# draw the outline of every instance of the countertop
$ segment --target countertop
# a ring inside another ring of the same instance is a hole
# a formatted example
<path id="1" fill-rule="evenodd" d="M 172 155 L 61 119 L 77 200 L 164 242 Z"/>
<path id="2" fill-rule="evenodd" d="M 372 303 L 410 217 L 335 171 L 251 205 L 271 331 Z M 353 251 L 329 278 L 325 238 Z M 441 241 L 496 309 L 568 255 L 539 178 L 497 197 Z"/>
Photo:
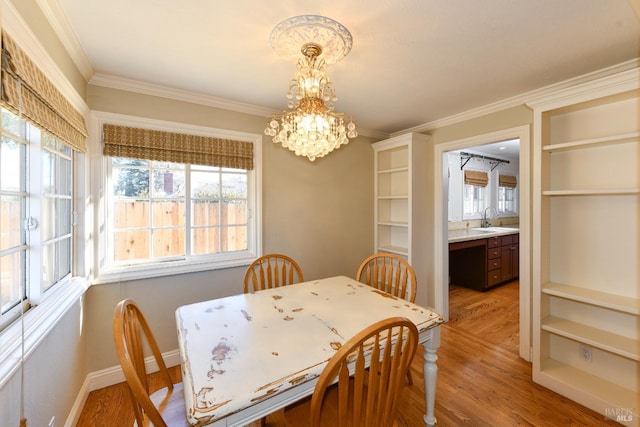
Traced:
<path id="1" fill-rule="evenodd" d="M 450 243 L 474 240 L 519 233 L 519 228 L 516 226 L 508 226 L 506 227 L 497 227 L 475 228 L 471 228 L 455 230 L 448 230 L 448 242 Z"/>

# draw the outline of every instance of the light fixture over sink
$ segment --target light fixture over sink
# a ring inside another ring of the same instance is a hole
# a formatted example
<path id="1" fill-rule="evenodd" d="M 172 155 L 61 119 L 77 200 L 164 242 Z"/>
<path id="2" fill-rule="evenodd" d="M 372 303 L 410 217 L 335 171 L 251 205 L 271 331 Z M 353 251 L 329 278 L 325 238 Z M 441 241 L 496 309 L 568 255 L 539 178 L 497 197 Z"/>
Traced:
<path id="1" fill-rule="evenodd" d="M 294 152 L 299 156 L 305 156 L 311 161 L 324 156 L 357 136 L 355 123 L 343 113 L 334 113 L 334 103 L 337 99 L 334 88 L 327 74 L 327 65 L 335 63 L 348 54 L 352 46 L 352 35 L 342 24 L 323 16 L 311 15 L 303 15 L 290 18 L 279 23 L 271 32 L 270 41 L 272 48 L 280 55 L 291 59 L 297 58 L 297 70 L 294 78 L 290 81 L 287 95 L 289 110 L 273 115 L 265 130 L 265 134 L 273 137 L 273 141 Z"/>

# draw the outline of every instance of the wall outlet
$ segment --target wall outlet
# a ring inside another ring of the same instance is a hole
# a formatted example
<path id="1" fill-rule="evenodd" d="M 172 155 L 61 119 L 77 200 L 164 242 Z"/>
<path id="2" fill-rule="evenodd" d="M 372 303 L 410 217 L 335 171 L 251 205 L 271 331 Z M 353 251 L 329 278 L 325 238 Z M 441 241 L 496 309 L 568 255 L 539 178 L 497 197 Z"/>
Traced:
<path id="1" fill-rule="evenodd" d="M 592 362 L 592 347 L 584 344 L 580 344 L 579 347 L 580 355 L 580 359 L 585 362 L 590 363 Z"/>

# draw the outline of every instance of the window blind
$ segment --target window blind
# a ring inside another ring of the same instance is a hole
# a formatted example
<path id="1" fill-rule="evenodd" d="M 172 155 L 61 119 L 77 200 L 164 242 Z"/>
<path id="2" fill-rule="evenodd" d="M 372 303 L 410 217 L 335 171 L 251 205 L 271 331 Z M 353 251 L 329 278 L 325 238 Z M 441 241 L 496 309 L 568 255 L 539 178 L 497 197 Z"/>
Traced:
<path id="1" fill-rule="evenodd" d="M 464 170 L 464 183 L 467 185 L 471 185 L 485 187 L 488 185 L 488 175 L 486 172 L 469 170 Z"/>
<path id="2" fill-rule="evenodd" d="M 115 157 L 125 157 L 149 160 L 163 161 L 242 169 L 249 170 L 253 169 L 253 146 L 251 142 L 154 130 L 121 126 L 106 123 L 103 128 L 104 155 Z"/>
<path id="3" fill-rule="evenodd" d="M 499 185 L 500 187 L 504 187 L 515 188 L 517 185 L 517 179 L 515 176 L 503 175 L 499 175 Z"/>
<path id="4" fill-rule="evenodd" d="M 25 118 L 67 144 L 77 151 L 86 152 L 86 139 L 88 135 L 83 117 L 34 63 L 4 31 L 2 35 L 1 100 L 2 106 L 15 114 L 21 114 Z"/>

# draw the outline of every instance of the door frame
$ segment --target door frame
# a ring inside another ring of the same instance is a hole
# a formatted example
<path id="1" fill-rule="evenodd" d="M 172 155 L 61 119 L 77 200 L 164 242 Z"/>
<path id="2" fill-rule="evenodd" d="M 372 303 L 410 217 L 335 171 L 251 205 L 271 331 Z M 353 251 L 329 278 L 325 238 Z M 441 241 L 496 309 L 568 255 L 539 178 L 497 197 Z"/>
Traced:
<path id="1" fill-rule="evenodd" d="M 441 313 L 447 322 L 449 320 L 448 273 L 449 266 L 448 251 L 448 206 L 446 194 L 448 187 L 448 176 L 447 169 L 443 163 L 443 156 L 446 152 L 518 138 L 520 142 L 519 181 L 519 229 L 520 233 L 519 264 L 519 354 L 524 360 L 531 361 L 531 305 L 532 301 L 531 284 L 531 187 L 530 161 L 531 144 L 530 125 L 520 126 L 442 143 L 434 145 L 434 178 L 434 260 L 435 269 L 434 285 L 435 307 L 437 312 Z"/>

